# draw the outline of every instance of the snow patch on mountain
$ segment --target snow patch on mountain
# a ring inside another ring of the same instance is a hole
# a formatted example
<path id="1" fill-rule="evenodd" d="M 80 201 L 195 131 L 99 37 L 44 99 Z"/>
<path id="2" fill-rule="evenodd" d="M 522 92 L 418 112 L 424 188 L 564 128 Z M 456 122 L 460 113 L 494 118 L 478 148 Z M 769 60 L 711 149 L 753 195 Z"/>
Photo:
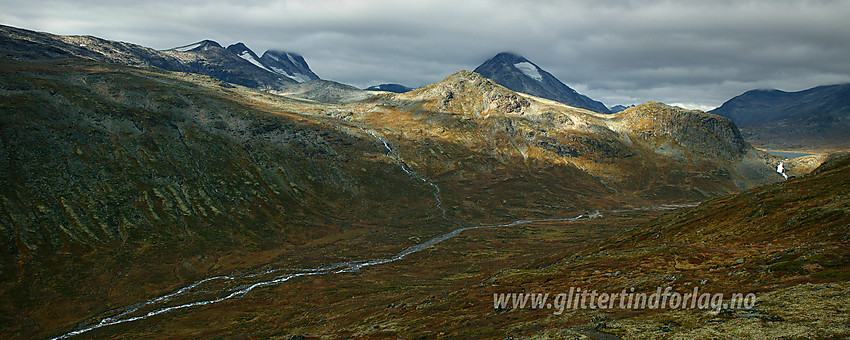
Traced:
<path id="1" fill-rule="evenodd" d="M 294 73 L 293 75 L 289 76 L 292 79 L 299 82 L 305 82 L 311 80 L 309 76 L 299 73 Z"/>
<path id="2" fill-rule="evenodd" d="M 291 74 L 289 73 L 285 70 L 272 66 L 271 67 L 273 71 L 274 72 L 283 75 L 296 81 L 300 83 L 301 82 L 305 82 L 311 80 L 309 76 L 299 73 L 295 73 Z"/>
<path id="3" fill-rule="evenodd" d="M 293 57 L 290 53 L 286 53 L 286 55 L 288 58 L 293 64 L 294 65 L 298 66 L 302 66 L 304 65 L 300 65 Z"/>
<path id="4" fill-rule="evenodd" d="M 181 47 L 174 48 L 173 50 L 183 52 L 189 51 L 194 49 L 200 46 L 203 42 L 199 42 L 197 43 Z"/>
<path id="5" fill-rule="evenodd" d="M 270 72 L 275 72 L 271 70 L 270 70 L 264 66 L 252 56 L 250 52 L 246 50 L 240 53 L 239 56 L 240 57 L 258 67 Z"/>
<path id="6" fill-rule="evenodd" d="M 527 76 L 537 81 L 542 81 L 542 76 L 539 72 L 536 66 L 529 62 L 520 62 L 513 65 Z"/>

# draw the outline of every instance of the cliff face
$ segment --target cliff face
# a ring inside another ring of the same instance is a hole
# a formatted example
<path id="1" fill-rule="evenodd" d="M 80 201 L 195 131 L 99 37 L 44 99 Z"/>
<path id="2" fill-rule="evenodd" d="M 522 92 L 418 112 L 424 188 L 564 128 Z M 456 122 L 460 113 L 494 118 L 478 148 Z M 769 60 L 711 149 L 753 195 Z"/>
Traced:
<path id="1" fill-rule="evenodd" d="M 714 156 L 731 159 L 739 157 L 751 148 L 742 136 L 735 124 L 729 119 L 700 111 L 686 110 L 669 106 L 655 102 L 650 102 L 623 111 L 620 115 L 624 125 L 620 128 L 646 140 L 667 140 L 675 143 L 695 154 L 706 156 Z"/>

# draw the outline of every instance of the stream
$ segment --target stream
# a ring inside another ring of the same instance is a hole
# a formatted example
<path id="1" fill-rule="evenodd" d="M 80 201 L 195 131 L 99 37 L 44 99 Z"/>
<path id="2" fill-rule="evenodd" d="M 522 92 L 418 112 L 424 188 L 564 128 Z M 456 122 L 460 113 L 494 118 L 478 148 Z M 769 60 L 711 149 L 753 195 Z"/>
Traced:
<path id="1" fill-rule="evenodd" d="M 395 262 L 401 260 L 410 255 L 432 247 L 465 231 L 477 229 L 509 227 L 537 222 L 570 221 L 600 217 L 604 214 L 652 210 L 671 210 L 686 207 L 692 207 L 699 204 L 672 204 L 649 207 L 598 212 L 591 214 L 583 214 L 570 218 L 525 219 L 499 224 L 461 227 L 405 249 L 391 257 L 334 263 L 315 268 L 282 268 L 270 269 L 251 274 L 214 276 L 197 281 L 168 294 L 153 298 L 144 302 L 110 310 L 84 322 L 76 329 L 52 339 L 65 339 L 104 327 L 146 319 L 157 315 L 194 307 L 209 305 L 244 296 L 255 289 L 280 284 L 298 277 L 336 274 L 359 271 L 363 268 Z M 387 155 L 407 174 L 414 179 L 419 180 L 434 188 L 435 207 L 442 213 L 442 218 L 448 221 L 440 196 L 440 189 L 438 185 L 410 168 L 382 137 L 371 131 L 366 131 L 381 142 L 387 151 Z"/>

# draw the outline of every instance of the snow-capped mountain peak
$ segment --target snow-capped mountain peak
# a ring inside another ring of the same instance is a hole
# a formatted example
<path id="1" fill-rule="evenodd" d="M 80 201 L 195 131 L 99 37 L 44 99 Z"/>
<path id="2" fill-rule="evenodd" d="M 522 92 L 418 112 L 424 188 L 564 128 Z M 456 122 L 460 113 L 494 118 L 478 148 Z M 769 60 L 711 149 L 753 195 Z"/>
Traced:
<path id="1" fill-rule="evenodd" d="M 512 90 L 529 94 L 536 96 L 561 102 L 574 107 L 582 108 L 601 113 L 610 113 L 609 109 L 602 103 L 580 94 L 532 62 L 520 55 L 503 51 L 479 66 L 474 71 Z"/>
<path id="2" fill-rule="evenodd" d="M 234 44 L 227 47 L 227 50 L 237 55 L 241 58 L 258 67 L 269 72 L 275 72 L 268 68 L 259 61 L 259 57 L 251 50 L 246 46 L 240 42 L 235 44 Z"/>
<path id="3" fill-rule="evenodd" d="M 303 57 L 295 53 L 280 51 L 266 51 L 261 58 L 241 42 L 227 47 L 227 50 L 233 53 L 257 67 L 272 73 L 284 76 L 298 82 L 303 82 L 315 79 L 320 78 L 312 72 Z"/>

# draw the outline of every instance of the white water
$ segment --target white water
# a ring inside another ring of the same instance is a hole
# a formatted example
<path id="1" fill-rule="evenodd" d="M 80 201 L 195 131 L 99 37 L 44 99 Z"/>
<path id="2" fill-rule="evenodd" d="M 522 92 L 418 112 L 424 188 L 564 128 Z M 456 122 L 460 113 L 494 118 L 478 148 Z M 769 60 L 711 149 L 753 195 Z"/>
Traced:
<path id="1" fill-rule="evenodd" d="M 780 162 L 778 166 L 777 167 L 776 172 L 783 176 L 783 177 L 786 181 L 788 178 L 787 174 L 786 174 L 783 162 Z"/>
<path id="2" fill-rule="evenodd" d="M 425 177 L 410 169 L 399 155 L 397 155 L 384 138 L 369 130 L 368 133 L 381 142 L 387 151 L 387 157 L 389 157 L 407 174 L 411 177 L 422 181 L 431 186 L 435 189 L 434 196 L 436 200 L 436 206 L 441 212 L 443 218 L 447 220 L 446 211 L 442 206 L 442 201 L 440 195 L 440 190 L 439 186 Z"/>
<path id="3" fill-rule="evenodd" d="M 589 215 L 582 214 L 575 217 L 519 220 L 502 224 L 461 227 L 418 244 L 409 247 L 389 258 L 340 262 L 320 267 L 304 269 L 277 268 L 244 275 L 223 275 L 206 278 L 195 282 L 168 294 L 157 297 L 141 303 L 105 312 L 90 322 L 74 330 L 52 339 L 65 339 L 97 329 L 113 325 L 142 320 L 154 316 L 182 309 L 213 304 L 243 296 L 257 288 L 280 284 L 296 277 L 335 274 L 358 271 L 362 268 L 399 261 L 407 256 L 432 247 L 465 231 L 477 229 L 508 227 L 537 222 L 562 221 L 574 221 L 582 219 L 599 217 L 604 213 L 598 211 Z M 442 213 L 444 219 L 449 220 L 442 206 L 439 186 L 409 168 L 384 139 L 373 132 L 368 132 L 381 142 L 387 150 L 387 156 L 393 159 L 402 170 L 413 178 L 421 180 L 435 189 L 436 206 Z M 683 204 L 681 205 L 665 205 L 643 208 L 607 211 L 606 214 L 646 210 L 668 210 L 696 206 L 696 204 Z M 226 286 L 220 289 L 215 285 Z"/>

